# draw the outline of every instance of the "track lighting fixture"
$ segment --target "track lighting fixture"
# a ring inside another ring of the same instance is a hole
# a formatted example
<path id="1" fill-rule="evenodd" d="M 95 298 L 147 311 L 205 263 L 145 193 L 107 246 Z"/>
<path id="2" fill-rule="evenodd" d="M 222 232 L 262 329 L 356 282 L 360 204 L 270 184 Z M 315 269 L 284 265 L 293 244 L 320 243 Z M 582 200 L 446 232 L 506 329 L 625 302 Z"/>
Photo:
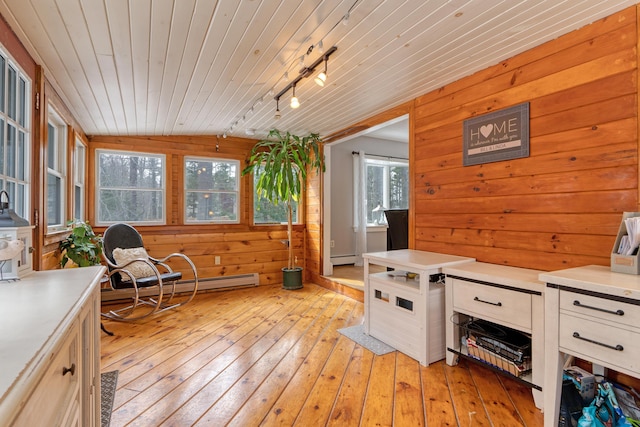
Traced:
<path id="1" fill-rule="evenodd" d="M 319 86 L 324 86 L 327 76 L 327 64 L 329 56 L 337 50 L 337 46 L 332 46 L 323 56 L 319 58 L 310 65 L 305 67 L 300 71 L 298 76 L 275 96 L 274 98 L 277 102 L 277 107 L 275 116 L 277 120 L 280 118 L 279 99 L 288 91 L 292 88 L 292 95 L 290 107 L 295 109 L 299 107 L 300 103 L 295 93 L 297 83 L 303 79 L 312 75 L 317 67 L 324 61 L 324 71 L 322 72 L 314 79 Z"/>
<path id="2" fill-rule="evenodd" d="M 281 114 L 279 108 L 279 98 L 276 98 L 277 106 L 276 112 L 275 115 L 275 119 L 278 120 L 281 118 Z"/>
<path id="3" fill-rule="evenodd" d="M 325 55 L 324 60 L 324 71 L 320 72 L 316 77 L 314 80 L 316 84 L 322 87 L 324 87 L 327 77 L 327 63 L 328 59 Z"/>
<path id="4" fill-rule="evenodd" d="M 295 89 L 296 87 L 294 83 L 293 87 L 292 96 L 290 104 L 290 107 L 294 109 L 298 108 L 300 105 L 300 103 L 298 99 L 295 94 Z"/>

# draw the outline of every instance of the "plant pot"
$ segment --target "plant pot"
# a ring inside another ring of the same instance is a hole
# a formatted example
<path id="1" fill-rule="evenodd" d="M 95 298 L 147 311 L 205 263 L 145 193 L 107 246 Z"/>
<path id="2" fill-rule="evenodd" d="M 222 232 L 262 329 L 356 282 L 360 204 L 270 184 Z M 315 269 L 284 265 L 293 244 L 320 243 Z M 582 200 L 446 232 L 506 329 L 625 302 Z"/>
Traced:
<path id="1" fill-rule="evenodd" d="M 299 289 L 303 287 L 302 276 L 303 267 L 297 267 L 290 269 L 286 268 L 282 268 L 283 278 L 283 289 L 292 290 Z"/>

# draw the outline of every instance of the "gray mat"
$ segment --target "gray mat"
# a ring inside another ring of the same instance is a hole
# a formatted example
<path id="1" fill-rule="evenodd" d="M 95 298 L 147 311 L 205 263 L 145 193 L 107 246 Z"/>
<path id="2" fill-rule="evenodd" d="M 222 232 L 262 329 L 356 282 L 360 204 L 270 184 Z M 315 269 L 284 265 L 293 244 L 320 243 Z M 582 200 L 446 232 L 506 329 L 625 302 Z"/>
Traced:
<path id="1" fill-rule="evenodd" d="M 349 327 L 337 330 L 337 331 L 354 341 L 358 344 L 378 355 L 383 355 L 395 351 L 394 348 L 375 338 L 369 335 L 364 332 L 364 325 L 358 325 Z"/>
<path id="2" fill-rule="evenodd" d="M 118 370 L 106 372 L 101 374 L 101 427 L 109 427 L 114 399 L 117 385 Z"/>

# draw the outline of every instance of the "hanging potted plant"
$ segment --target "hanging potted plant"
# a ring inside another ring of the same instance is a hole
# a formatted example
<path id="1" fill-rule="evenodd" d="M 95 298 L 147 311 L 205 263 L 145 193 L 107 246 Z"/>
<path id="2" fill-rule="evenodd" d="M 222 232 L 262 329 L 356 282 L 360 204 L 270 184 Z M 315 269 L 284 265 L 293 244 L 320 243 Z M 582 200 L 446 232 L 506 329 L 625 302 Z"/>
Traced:
<path id="1" fill-rule="evenodd" d="M 72 230 L 68 237 L 60 242 L 59 247 L 62 254 L 60 265 L 64 268 L 70 261 L 79 267 L 83 267 L 101 264 L 102 244 L 100 236 L 96 235 L 91 227 L 88 223 L 81 221 L 72 221 L 68 224 L 72 226 Z"/>
<path id="2" fill-rule="evenodd" d="M 288 257 L 287 267 L 283 268 L 283 288 L 288 289 L 297 289 L 302 287 L 302 267 L 295 267 L 292 242 L 293 228 L 293 202 L 299 203 L 306 181 L 308 169 L 318 172 L 325 170 L 324 159 L 320 151 L 322 141 L 318 134 L 312 133 L 303 137 L 273 129 L 265 140 L 258 141 L 251 151 L 242 175 L 251 173 L 260 175 L 255 185 L 255 190 L 258 196 L 265 198 L 275 205 L 284 203 L 287 214 L 287 235 Z"/>

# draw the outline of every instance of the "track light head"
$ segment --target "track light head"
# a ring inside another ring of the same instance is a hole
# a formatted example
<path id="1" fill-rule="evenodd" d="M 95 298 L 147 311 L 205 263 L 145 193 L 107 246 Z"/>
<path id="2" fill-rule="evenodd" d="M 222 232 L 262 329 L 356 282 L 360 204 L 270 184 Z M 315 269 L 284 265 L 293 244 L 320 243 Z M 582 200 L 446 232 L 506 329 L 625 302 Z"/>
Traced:
<path id="1" fill-rule="evenodd" d="M 327 62 L 328 60 L 326 56 L 324 58 L 324 71 L 320 72 L 314 80 L 316 84 L 322 87 L 325 85 L 327 77 Z"/>
<path id="2" fill-rule="evenodd" d="M 293 109 L 295 109 L 299 107 L 300 105 L 300 103 L 298 99 L 295 94 L 296 85 L 293 85 L 292 98 L 291 97 L 290 107 Z"/>
<path id="3" fill-rule="evenodd" d="M 275 119 L 278 120 L 281 118 L 281 113 L 279 109 L 279 97 L 277 97 L 276 100 L 276 108 Z"/>
<path id="4" fill-rule="evenodd" d="M 316 84 L 322 87 L 325 85 L 326 80 L 327 76 L 325 72 L 322 72 L 318 74 L 318 75 L 314 80 Z"/>

